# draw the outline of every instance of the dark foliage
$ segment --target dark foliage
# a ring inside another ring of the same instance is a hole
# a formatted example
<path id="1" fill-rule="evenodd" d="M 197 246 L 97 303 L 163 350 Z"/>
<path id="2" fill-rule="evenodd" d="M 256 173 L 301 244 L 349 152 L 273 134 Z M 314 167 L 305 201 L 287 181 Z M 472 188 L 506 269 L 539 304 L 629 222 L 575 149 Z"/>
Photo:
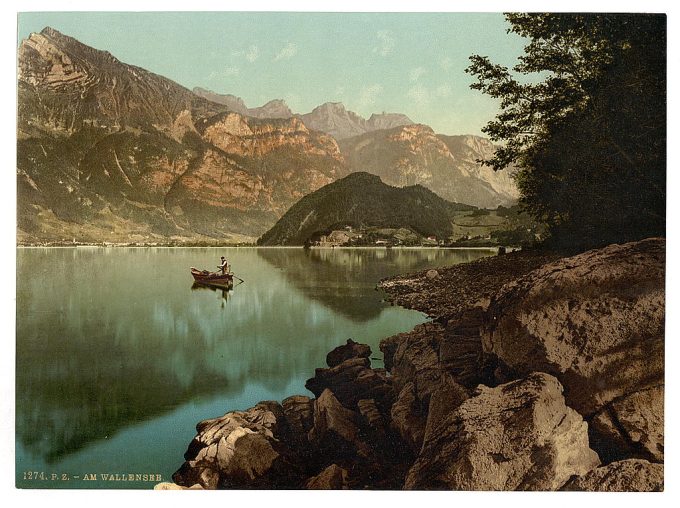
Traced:
<path id="1" fill-rule="evenodd" d="M 491 63 L 488 58 L 474 55 L 467 71 L 478 78 L 472 87 L 501 100 L 501 113 L 483 129 L 493 140 L 505 143 L 488 163 L 498 170 L 513 164 L 519 167 L 517 179 L 522 195 L 521 204 L 539 220 L 549 224 L 552 245 L 580 249 L 665 234 L 666 170 L 666 22 L 665 15 L 623 14 L 507 14 L 510 30 L 530 40 L 513 71 L 518 74 L 533 75 L 540 72 L 541 81 L 524 83 L 513 77 L 507 68 Z"/>

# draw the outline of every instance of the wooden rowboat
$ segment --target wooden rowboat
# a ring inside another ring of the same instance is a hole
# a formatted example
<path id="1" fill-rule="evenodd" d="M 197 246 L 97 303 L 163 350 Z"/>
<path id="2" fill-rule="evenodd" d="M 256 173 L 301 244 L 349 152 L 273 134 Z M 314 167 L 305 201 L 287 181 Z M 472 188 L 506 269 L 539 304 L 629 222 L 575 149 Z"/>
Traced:
<path id="1" fill-rule="evenodd" d="M 200 270 L 194 267 L 191 267 L 191 273 L 196 283 L 223 288 L 229 288 L 233 287 L 233 279 L 234 277 L 232 273 L 227 273 L 223 274 L 218 272 L 210 272 L 206 270 Z"/>

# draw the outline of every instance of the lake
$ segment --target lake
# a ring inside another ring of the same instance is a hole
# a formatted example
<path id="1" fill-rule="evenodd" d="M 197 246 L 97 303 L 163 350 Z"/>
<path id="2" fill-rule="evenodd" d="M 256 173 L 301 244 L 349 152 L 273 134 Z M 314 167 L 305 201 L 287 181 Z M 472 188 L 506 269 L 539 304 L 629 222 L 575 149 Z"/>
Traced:
<path id="1" fill-rule="evenodd" d="M 469 261 L 496 253 L 491 249 L 341 249 L 245 248 L 77 248 L 18 248 L 17 253 L 16 425 L 16 486 L 28 488 L 152 488 L 157 481 L 103 481 L 102 474 L 151 474 L 168 481 L 181 463 L 198 421 L 249 407 L 261 400 L 279 400 L 294 394 L 310 394 L 303 385 L 317 367 L 325 367 L 325 355 L 348 338 L 371 345 L 375 365 L 381 365 L 380 339 L 409 330 L 428 319 L 423 314 L 387 304 L 375 287 L 381 277 Z M 245 281 L 230 292 L 193 287 L 189 266 L 215 269 L 221 254 L 226 256 L 236 274 Z"/>

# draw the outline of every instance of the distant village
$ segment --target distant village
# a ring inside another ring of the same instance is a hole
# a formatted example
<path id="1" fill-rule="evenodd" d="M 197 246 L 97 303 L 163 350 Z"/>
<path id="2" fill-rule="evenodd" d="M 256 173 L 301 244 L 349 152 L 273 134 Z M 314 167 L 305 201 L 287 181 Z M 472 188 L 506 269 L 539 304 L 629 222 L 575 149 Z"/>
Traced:
<path id="1" fill-rule="evenodd" d="M 507 243 L 509 245 L 526 243 L 526 238 L 522 238 L 515 241 L 509 237 L 508 242 L 503 242 L 504 238 L 489 233 L 481 235 L 474 235 L 464 234 L 457 237 L 439 238 L 435 236 L 422 236 L 407 228 L 378 228 L 356 229 L 349 225 L 342 228 L 333 230 L 325 234 L 313 235 L 306 243 L 305 247 L 348 247 L 353 246 L 376 247 L 439 247 L 462 246 L 495 246 Z M 526 234 L 527 238 L 536 236 L 531 229 L 527 229 Z"/>

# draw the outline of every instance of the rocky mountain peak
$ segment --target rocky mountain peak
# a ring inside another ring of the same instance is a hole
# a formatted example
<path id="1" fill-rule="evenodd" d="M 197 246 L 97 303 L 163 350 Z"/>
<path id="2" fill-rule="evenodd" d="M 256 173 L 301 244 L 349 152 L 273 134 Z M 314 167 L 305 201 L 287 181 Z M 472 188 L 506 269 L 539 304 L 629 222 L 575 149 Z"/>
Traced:
<path id="1" fill-rule="evenodd" d="M 346 112 L 346 109 L 343 103 L 339 102 L 326 102 L 316 107 L 313 111 L 325 111 L 342 112 Z"/>
<path id="2" fill-rule="evenodd" d="M 284 100 L 280 99 L 274 99 L 269 101 L 261 107 L 249 109 L 248 115 L 257 118 L 269 118 L 273 119 L 277 118 L 281 118 L 285 119 L 293 116 L 292 112 Z"/>
<path id="3" fill-rule="evenodd" d="M 242 98 L 236 96 L 231 94 L 219 94 L 207 89 L 196 87 L 192 90 L 193 93 L 210 101 L 227 106 L 230 110 L 245 116 L 248 116 L 248 108 Z"/>
<path id="4" fill-rule="evenodd" d="M 241 97 L 230 94 L 221 94 L 200 87 L 196 87 L 192 90 L 194 94 L 211 102 L 227 106 L 230 110 L 245 116 L 263 119 L 286 119 L 294 116 L 291 110 L 283 99 L 274 99 L 269 101 L 262 106 L 254 108 L 249 108 Z"/>
<path id="5" fill-rule="evenodd" d="M 379 114 L 372 114 L 367 123 L 369 130 L 389 129 L 397 126 L 413 124 L 414 122 L 406 115 L 398 113 L 383 113 Z"/>

